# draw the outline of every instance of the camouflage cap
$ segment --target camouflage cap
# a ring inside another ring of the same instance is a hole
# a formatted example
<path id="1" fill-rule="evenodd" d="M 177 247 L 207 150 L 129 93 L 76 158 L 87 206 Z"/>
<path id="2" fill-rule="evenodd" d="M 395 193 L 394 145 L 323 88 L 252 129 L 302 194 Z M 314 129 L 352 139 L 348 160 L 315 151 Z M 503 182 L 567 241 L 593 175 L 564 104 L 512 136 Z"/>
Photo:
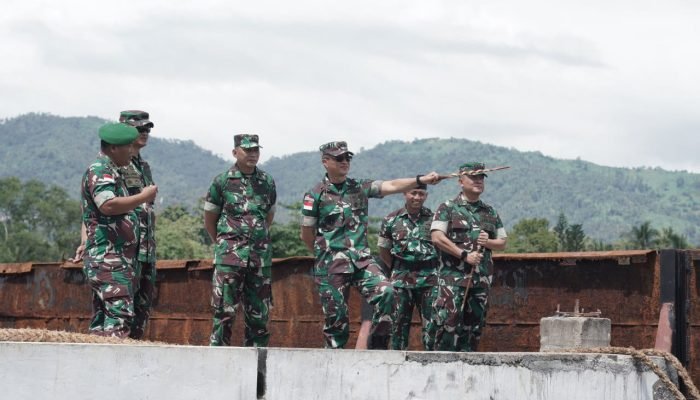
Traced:
<path id="1" fill-rule="evenodd" d="M 132 143 L 139 135 L 137 129 L 124 123 L 109 123 L 100 127 L 98 133 L 101 140 L 109 144 L 116 145 L 126 145 Z"/>
<path id="2" fill-rule="evenodd" d="M 347 147 L 347 143 L 344 141 L 335 141 L 320 145 L 319 150 L 324 154 L 333 156 L 337 156 L 348 153 L 346 154 L 354 155 L 354 153 L 349 151 Z"/>
<path id="3" fill-rule="evenodd" d="M 154 123 L 149 120 L 149 113 L 144 111 L 138 110 L 127 110 L 121 112 L 120 115 L 119 122 L 122 122 L 128 124 L 137 128 L 154 128 Z"/>
<path id="4" fill-rule="evenodd" d="M 238 134 L 234 136 L 234 143 L 235 147 L 241 147 L 245 149 L 249 148 L 253 148 L 257 147 L 262 148 L 259 144 L 259 136 L 251 134 Z"/>
<path id="5" fill-rule="evenodd" d="M 477 162 L 473 161 L 469 162 L 463 164 L 459 166 L 459 175 L 467 175 L 474 176 L 479 175 L 488 176 L 484 172 L 485 168 L 485 164 L 482 162 Z"/>

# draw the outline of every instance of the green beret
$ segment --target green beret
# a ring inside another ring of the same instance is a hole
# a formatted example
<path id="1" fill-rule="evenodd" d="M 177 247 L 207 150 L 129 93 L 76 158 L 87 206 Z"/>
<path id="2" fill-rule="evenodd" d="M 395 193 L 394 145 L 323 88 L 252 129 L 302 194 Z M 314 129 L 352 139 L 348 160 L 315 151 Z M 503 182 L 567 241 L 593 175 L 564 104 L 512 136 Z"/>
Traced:
<path id="1" fill-rule="evenodd" d="M 246 149 L 258 147 L 263 148 L 259 144 L 259 136 L 252 134 L 238 134 L 234 136 L 234 147 L 240 147 Z"/>
<path id="2" fill-rule="evenodd" d="M 122 123 L 109 123 L 99 127 L 99 136 L 101 140 L 109 144 L 116 145 L 124 145 L 132 143 L 137 138 L 139 134 L 137 129 L 129 125 Z"/>
<path id="3" fill-rule="evenodd" d="M 459 166 L 459 171 L 460 175 L 479 175 L 488 176 L 484 172 L 485 168 L 485 164 L 482 162 L 477 162 L 473 161 L 469 162 L 463 164 Z"/>

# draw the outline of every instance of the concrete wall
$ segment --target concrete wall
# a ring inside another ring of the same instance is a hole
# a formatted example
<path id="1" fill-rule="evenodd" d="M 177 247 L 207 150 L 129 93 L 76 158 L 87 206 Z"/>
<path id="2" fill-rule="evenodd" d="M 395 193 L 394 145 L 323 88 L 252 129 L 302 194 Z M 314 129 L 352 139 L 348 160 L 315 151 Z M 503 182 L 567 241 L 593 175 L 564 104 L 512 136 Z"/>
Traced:
<path id="1" fill-rule="evenodd" d="M 659 380 L 652 372 L 640 372 L 629 356 L 537 353 L 437 353 L 415 352 L 338 351 L 310 351 L 294 349 L 277 349 L 267 354 L 267 400 L 288 399 L 428 399 L 432 400 L 449 399 L 550 399 L 585 400 L 654 399 L 652 386 Z"/>
<path id="2" fill-rule="evenodd" d="M 652 395 L 658 380 L 654 374 L 635 364 L 629 356 L 538 353 L 441 353 L 304 349 L 284 349 L 216 348 L 181 346 L 148 346 L 22 343 L 0 343 L 0 398 L 16 400 L 47 398 L 59 400 L 100 399 L 156 399 L 160 400 L 195 399 L 256 399 L 257 384 L 261 386 L 262 399 L 271 400 L 351 399 L 356 400 L 387 399 L 572 399 L 661 399 Z"/>
<path id="3" fill-rule="evenodd" d="M 215 400 L 256 399 L 257 350 L 248 348 L 216 348 L 185 346 L 145 346 L 0 342 L 0 398 L 10 400 L 30 400 L 43 399 L 66 400 L 96 399 L 103 400 L 132 400 L 151 399 L 155 400 L 198 399 Z"/>

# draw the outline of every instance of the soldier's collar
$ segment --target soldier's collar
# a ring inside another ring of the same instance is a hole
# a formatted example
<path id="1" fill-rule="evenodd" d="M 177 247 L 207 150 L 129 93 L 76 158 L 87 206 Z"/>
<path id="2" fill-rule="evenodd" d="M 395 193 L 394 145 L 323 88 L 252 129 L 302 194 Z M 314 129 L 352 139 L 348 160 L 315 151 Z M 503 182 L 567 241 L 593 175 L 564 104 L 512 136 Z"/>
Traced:
<path id="1" fill-rule="evenodd" d="M 419 216 L 425 215 L 429 215 L 428 211 L 426 207 L 421 207 L 421 208 L 418 213 Z M 401 210 L 399 214 L 400 215 L 410 215 L 410 214 L 406 206 L 404 205 Z"/>
<path id="2" fill-rule="evenodd" d="M 235 162 L 231 168 L 230 168 L 228 173 L 228 177 L 233 178 L 242 178 L 246 176 L 246 175 L 241 172 L 236 163 Z M 254 177 L 258 178 L 259 173 L 259 169 L 255 166 L 253 173 L 249 176 Z"/>
<path id="3" fill-rule="evenodd" d="M 455 201 L 458 204 L 471 207 L 474 208 L 478 207 L 482 205 L 482 203 L 481 199 L 480 199 L 475 202 L 469 202 L 464 193 L 460 192 Z"/>
<path id="4" fill-rule="evenodd" d="M 119 173 L 120 167 L 117 166 L 112 160 L 112 159 L 101 151 L 98 154 L 98 158 L 101 158 L 106 160 L 106 166 L 114 170 L 118 175 Z"/>
<path id="5" fill-rule="evenodd" d="M 328 190 L 339 193 L 347 188 L 350 181 L 350 179 L 346 178 L 344 182 L 342 184 L 340 189 L 337 188 L 336 184 L 332 183 L 330 179 L 326 173 L 324 176 L 324 182 L 326 186 L 327 190 Z"/>

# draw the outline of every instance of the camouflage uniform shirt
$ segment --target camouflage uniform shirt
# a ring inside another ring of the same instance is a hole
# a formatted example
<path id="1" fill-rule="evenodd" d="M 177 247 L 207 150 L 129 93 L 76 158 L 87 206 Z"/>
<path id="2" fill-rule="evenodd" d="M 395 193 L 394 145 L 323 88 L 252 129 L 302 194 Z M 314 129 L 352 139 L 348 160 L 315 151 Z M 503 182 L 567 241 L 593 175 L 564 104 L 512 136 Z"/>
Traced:
<path id="1" fill-rule="evenodd" d="M 462 192 L 454 200 L 449 200 L 439 206 L 434 215 L 431 230 L 439 230 L 445 233 L 447 237 L 460 248 L 469 251 L 477 251 L 477 240 L 481 230 L 487 231 L 490 239 L 507 237 L 501 220 L 494 208 L 480 200 L 473 203 L 468 202 Z M 472 266 L 446 252 L 440 252 L 439 280 L 441 284 L 457 286 L 467 286 L 467 275 L 472 271 Z M 484 256 L 476 271 L 479 275 L 486 276 L 493 275 L 493 264 L 490 249 L 483 248 Z"/>
<path id="2" fill-rule="evenodd" d="M 140 235 L 139 242 L 138 260 L 143 262 L 154 263 L 156 260 L 155 228 L 153 224 L 155 220 L 155 215 L 153 203 L 143 203 L 134 210 L 137 214 L 139 218 Z M 140 193 L 144 187 L 154 184 L 151 171 L 150 166 L 140 155 L 133 157 L 129 165 L 121 169 L 123 177 L 130 195 L 134 195 Z"/>
<path id="3" fill-rule="evenodd" d="M 116 165 L 105 155 L 100 153 L 83 176 L 81 188 L 81 204 L 83 213 L 82 218 L 87 230 L 86 252 L 84 258 L 87 264 L 105 264 L 112 268 L 127 267 L 132 267 L 137 251 L 139 230 L 137 214 L 133 210 L 124 214 L 116 215 L 104 215 L 98 208 L 113 198 L 129 196 L 125 182 Z"/>
<path id="4" fill-rule="evenodd" d="M 352 179 L 348 177 L 339 189 L 325 176 L 323 180 L 305 194 L 302 212 L 302 226 L 316 227 L 316 239 L 314 245 L 316 261 L 313 273 L 317 276 L 324 276 L 329 274 L 354 273 L 353 265 L 359 268 L 363 268 L 373 262 L 367 240 L 368 210 L 368 198 L 381 198 L 380 188 L 382 181 L 363 179 Z"/>
<path id="5" fill-rule="evenodd" d="M 392 284 L 396 287 L 413 288 L 435 286 L 437 282 L 436 270 L 435 266 L 438 256 L 430 237 L 430 228 L 433 217 L 433 211 L 423 206 L 418 214 L 417 219 L 413 219 L 406 209 L 402 207 L 386 216 L 382 221 L 379 233 L 378 247 L 389 249 L 394 261 L 391 278 Z"/>
<path id="6" fill-rule="evenodd" d="M 266 220 L 269 213 L 274 212 L 276 200 L 276 187 L 272 176 L 257 168 L 251 175 L 244 175 L 235 164 L 229 170 L 215 177 L 206 195 L 204 210 L 220 214 L 217 225 L 217 242 L 215 246 L 214 264 L 243 267 L 260 268 L 271 267 L 271 245 L 269 229 Z"/>

